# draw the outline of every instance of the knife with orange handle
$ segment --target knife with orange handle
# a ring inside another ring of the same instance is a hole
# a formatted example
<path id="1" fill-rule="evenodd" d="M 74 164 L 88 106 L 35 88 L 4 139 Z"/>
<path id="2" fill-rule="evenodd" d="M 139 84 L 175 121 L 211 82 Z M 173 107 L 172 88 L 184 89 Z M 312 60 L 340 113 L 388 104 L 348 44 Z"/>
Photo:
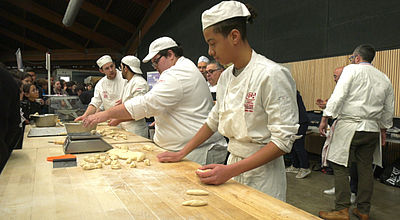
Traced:
<path id="1" fill-rule="evenodd" d="M 65 154 L 67 155 L 55 156 L 51 157 L 47 157 L 47 161 L 51 162 L 56 159 L 71 159 L 76 158 L 76 156 L 71 154 Z"/>

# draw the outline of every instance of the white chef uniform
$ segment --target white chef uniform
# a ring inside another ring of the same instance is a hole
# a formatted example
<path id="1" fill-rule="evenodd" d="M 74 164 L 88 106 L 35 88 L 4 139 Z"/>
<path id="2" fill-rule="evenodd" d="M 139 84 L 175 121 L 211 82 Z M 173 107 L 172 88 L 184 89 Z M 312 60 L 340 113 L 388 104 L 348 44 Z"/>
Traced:
<path id="1" fill-rule="evenodd" d="M 126 82 L 126 81 L 122 76 L 121 72 L 118 70 L 115 78 L 111 80 L 106 77 L 108 76 L 105 76 L 97 83 L 95 87 L 94 96 L 91 100 L 90 105 L 92 105 L 97 108 L 99 108 L 103 105 L 105 111 L 115 105 L 117 101 L 121 99 L 122 95 Z"/>
<path id="2" fill-rule="evenodd" d="M 184 57 L 180 57 L 177 61 L 175 65 L 166 70 L 161 74 L 158 82 L 150 91 L 143 96 L 134 97 L 123 104 L 134 119 L 139 119 L 154 116 L 156 121 L 154 140 L 160 147 L 173 151 L 180 151 L 185 145 L 196 133 L 204 123 L 213 105 L 211 94 L 203 77 L 193 62 Z M 226 141 L 218 132 L 207 140 L 207 141 L 187 155 L 186 158 L 203 165 L 207 163 L 219 163 L 223 162 L 226 156 Z"/>
<path id="3" fill-rule="evenodd" d="M 327 159 L 333 162 L 347 167 L 348 163 L 350 144 L 356 131 L 380 132 L 380 129 L 391 128 L 394 111 L 394 98 L 393 89 L 390 81 L 386 75 L 368 63 L 362 63 L 358 64 L 351 64 L 345 67 L 337 84 L 334 91 L 329 99 L 323 115 L 337 118 L 337 122 L 333 133 L 328 151 Z M 373 153 L 373 163 L 382 167 L 382 161 L 381 140 Z"/>
<path id="4" fill-rule="evenodd" d="M 285 152 L 290 153 L 294 141 L 297 137 L 298 124 L 298 110 L 296 102 L 296 92 L 295 83 L 289 71 L 285 68 L 257 53 L 253 50 L 250 62 L 236 78 L 232 73 L 233 66 L 228 67 L 221 75 L 218 83 L 217 94 L 217 101 L 207 120 L 208 126 L 214 131 L 218 130 L 223 135 L 229 138 L 228 150 L 231 154 L 228 160 L 228 164 L 232 164 L 250 156 L 255 153 L 271 141 L 279 148 Z M 286 176 L 283 158 L 282 156 L 266 164 L 254 169 L 241 174 L 233 179 L 236 180 L 268 194 L 283 201 L 286 201 Z"/>
<path id="5" fill-rule="evenodd" d="M 133 76 L 128 82 L 125 86 L 124 91 L 123 89 L 122 102 L 124 103 L 128 100 L 132 98 L 137 96 L 141 96 L 145 94 L 149 91 L 149 87 L 146 81 L 141 75 L 135 74 Z M 121 127 L 126 130 L 135 134 L 139 135 L 143 137 L 148 138 L 148 127 L 146 122 L 144 118 L 142 119 L 134 120 L 121 123 Z"/>

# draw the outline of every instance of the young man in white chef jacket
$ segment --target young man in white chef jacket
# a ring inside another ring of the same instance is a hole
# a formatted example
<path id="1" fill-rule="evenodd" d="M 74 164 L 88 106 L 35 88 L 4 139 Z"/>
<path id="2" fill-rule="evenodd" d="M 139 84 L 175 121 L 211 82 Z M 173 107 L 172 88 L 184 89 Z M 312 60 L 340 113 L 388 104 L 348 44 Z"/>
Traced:
<path id="1" fill-rule="evenodd" d="M 130 99 L 137 96 L 142 96 L 149 91 L 149 87 L 146 81 L 143 77 L 143 74 L 140 68 L 140 60 L 134 56 L 129 55 L 122 58 L 121 63 L 121 71 L 123 78 L 128 80 L 128 82 L 125 86 L 122 96 L 122 103 L 124 103 Z M 112 119 L 108 125 L 115 126 L 119 124 L 124 129 L 128 131 L 146 138 L 148 138 L 148 127 L 146 122 L 144 118 L 143 119 L 123 121 L 125 120 Z"/>
<path id="2" fill-rule="evenodd" d="M 125 86 L 126 81 L 122 76 L 120 72 L 116 70 L 115 64 L 112 59 L 109 55 L 105 55 L 100 57 L 96 62 L 99 68 L 99 71 L 105 75 L 95 86 L 94 96 L 91 100 L 88 107 L 83 115 L 75 119 L 75 121 L 83 120 L 88 116 L 95 113 L 102 105 L 106 110 L 114 106 L 120 102 L 123 90 Z"/>
<path id="3" fill-rule="evenodd" d="M 221 74 L 218 82 L 216 103 L 209 115 L 206 122 L 191 141 L 179 153 L 166 152 L 158 155 L 159 161 L 168 162 L 178 161 L 217 131 L 229 138 L 228 150 L 230 154 L 228 161 L 228 165 L 212 164 L 201 167 L 201 169 L 212 169 L 207 172 L 196 172 L 202 182 L 208 184 L 222 184 L 231 178 L 268 194 L 281 200 L 286 201 L 286 176 L 283 155 L 290 152 L 298 130 L 298 110 L 296 102 L 296 92 L 295 83 L 289 71 L 284 67 L 256 53 L 250 46 L 246 37 L 246 22 L 251 20 L 255 17 L 244 4 L 236 1 L 224 1 L 205 11 L 202 15 L 203 35 L 209 46 L 209 54 L 217 61 L 224 65 L 234 63 Z"/>
<path id="4" fill-rule="evenodd" d="M 348 186 L 349 166 L 352 163 L 356 163 L 358 176 L 358 190 L 356 198 L 356 204 L 357 208 L 353 209 L 353 213 L 361 219 L 368 219 L 370 210 L 370 202 L 373 190 L 373 176 L 372 163 L 382 166 L 381 149 L 381 144 L 385 144 L 386 133 L 386 129 L 391 127 L 394 113 L 394 99 L 393 88 L 390 81 L 386 75 L 374 67 L 371 63 L 375 55 L 375 49 L 369 45 L 360 45 L 355 49 L 351 58 L 352 64 L 345 67 L 325 108 L 319 129 L 324 136 L 326 132 L 328 117 L 337 118 L 327 155 L 327 160 L 331 161 L 335 177 L 335 211 L 329 212 L 323 211 L 319 212 L 320 217 L 327 219 L 349 219 L 350 195 L 350 190 Z"/>
<path id="5" fill-rule="evenodd" d="M 87 125 L 102 122 L 112 118 L 121 119 L 141 119 L 145 117 L 155 117 L 155 130 L 154 141 L 161 147 L 173 151 L 179 151 L 194 136 L 196 132 L 203 124 L 213 105 L 212 98 L 206 82 L 195 64 L 191 61 L 183 56 L 182 48 L 178 46 L 174 40 L 168 37 L 161 37 L 151 43 L 149 49 L 149 53 L 143 60 L 145 63 L 151 60 L 153 66 L 160 74 L 159 82 L 147 93 L 143 96 L 138 96 L 133 98 L 118 106 L 113 107 L 107 111 L 98 113 L 90 116 L 83 123 Z M 187 159 L 194 161 L 200 164 L 217 163 L 222 163 L 225 161 L 227 152 L 226 147 L 227 145 L 225 140 L 219 133 L 215 133 L 209 140 L 186 156 Z"/>

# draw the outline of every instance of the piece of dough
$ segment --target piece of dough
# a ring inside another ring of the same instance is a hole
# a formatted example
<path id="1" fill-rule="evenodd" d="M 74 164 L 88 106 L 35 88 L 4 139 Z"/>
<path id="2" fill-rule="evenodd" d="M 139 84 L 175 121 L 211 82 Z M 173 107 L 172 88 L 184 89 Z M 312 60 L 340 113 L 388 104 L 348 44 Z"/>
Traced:
<path id="1" fill-rule="evenodd" d="M 189 201 L 185 201 L 181 204 L 184 206 L 191 206 L 195 207 L 204 206 L 208 204 L 207 201 L 199 200 L 187 200 Z"/>
<path id="2" fill-rule="evenodd" d="M 130 168 L 136 168 L 137 166 L 136 162 L 134 161 L 130 164 Z"/>
<path id="3" fill-rule="evenodd" d="M 111 155 L 110 158 L 112 160 L 118 160 L 119 158 L 119 156 L 114 154 L 115 155 Z"/>
<path id="4" fill-rule="evenodd" d="M 108 158 L 105 162 L 104 160 L 104 165 L 109 165 L 113 162 L 109 159 Z"/>
<path id="5" fill-rule="evenodd" d="M 116 165 L 111 165 L 111 168 L 114 169 L 121 169 L 121 165 L 119 164 L 114 164 Z"/>
<path id="6" fill-rule="evenodd" d="M 186 191 L 187 196 L 188 195 L 192 195 L 201 196 L 209 195 L 209 192 L 205 191 L 206 190 L 196 189 L 190 189 Z"/>
<path id="7" fill-rule="evenodd" d="M 93 156 L 97 159 L 100 159 L 100 154 L 96 154 Z"/>
<path id="8" fill-rule="evenodd" d="M 95 167 L 98 169 L 102 168 L 103 166 L 101 162 L 99 162 L 95 164 Z"/>
<path id="9" fill-rule="evenodd" d="M 106 156 L 100 156 L 100 161 L 102 162 L 106 161 Z"/>
<path id="10" fill-rule="evenodd" d="M 150 166 L 151 164 L 149 159 L 145 159 L 144 162 L 145 165 Z"/>
<path id="11" fill-rule="evenodd" d="M 150 151 L 152 151 L 153 150 L 151 145 L 144 145 L 143 148 L 143 150 Z"/>
<path id="12" fill-rule="evenodd" d="M 195 171 L 202 173 L 208 172 L 212 170 L 213 169 L 206 169 L 204 170 L 198 169 Z"/>
<path id="13" fill-rule="evenodd" d="M 92 157 L 87 156 L 84 158 L 84 162 L 85 161 L 89 163 L 96 163 L 97 161 L 97 159 L 95 157 L 91 156 Z"/>
<path id="14" fill-rule="evenodd" d="M 115 165 L 120 164 L 118 160 L 112 160 L 111 163 L 111 165 Z"/>
<path id="15" fill-rule="evenodd" d="M 87 164 L 83 166 L 84 171 L 85 170 L 89 170 L 96 169 L 95 165 L 92 163 L 87 163 Z"/>

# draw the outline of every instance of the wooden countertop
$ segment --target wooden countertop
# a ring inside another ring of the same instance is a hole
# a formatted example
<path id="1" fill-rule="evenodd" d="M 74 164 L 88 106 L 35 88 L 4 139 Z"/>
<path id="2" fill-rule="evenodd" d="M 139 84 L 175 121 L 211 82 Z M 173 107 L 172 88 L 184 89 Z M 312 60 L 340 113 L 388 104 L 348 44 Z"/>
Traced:
<path id="1" fill-rule="evenodd" d="M 148 141 L 142 143 L 129 143 L 130 150 L 145 152 L 151 162 L 151 166 L 146 166 L 142 163 L 138 163 L 138 168 L 129 168 L 125 161 L 121 160 L 122 170 L 111 170 L 109 166 L 99 169 L 84 171 L 81 167 L 59 168 L 52 168 L 52 163 L 45 160 L 49 156 L 63 155 L 62 146 L 48 143 L 49 140 L 60 139 L 60 137 L 47 137 L 45 138 L 25 138 L 23 150 L 14 150 L 0 177 L 0 217 L 6 219 L 123 219 L 317 219 L 319 218 L 295 207 L 271 197 L 263 193 L 231 180 L 224 184 L 218 186 L 202 184 L 194 172 L 200 165 L 190 161 L 185 161 L 177 163 L 159 163 L 156 158 L 157 154 L 164 151 Z M 181 206 L 182 202 L 191 199 L 200 199 L 208 201 L 208 205 L 201 207 L 191 207 Z M 202 189 L 210 192 L 210 196 L 191 196 L 184 194 L 187 189 Z M 143 144 L 153 145 L 153 151 L 145 151 L 141 148 Z M 86 156 L 91 154 L 77 154 L 78 163 Z M 130 137 L 134 142 L 135 134 Z"/>

